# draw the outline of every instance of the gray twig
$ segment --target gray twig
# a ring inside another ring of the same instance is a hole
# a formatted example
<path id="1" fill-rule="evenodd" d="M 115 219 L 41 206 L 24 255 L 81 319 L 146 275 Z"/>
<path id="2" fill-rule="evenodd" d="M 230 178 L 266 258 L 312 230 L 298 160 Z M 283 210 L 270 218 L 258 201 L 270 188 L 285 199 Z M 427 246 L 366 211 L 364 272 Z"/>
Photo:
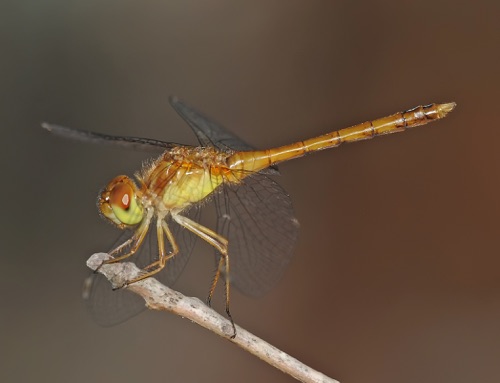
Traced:
<path id="1" fill-rule="evenodd" d="M 186 296 L 163 285 L 154 278 L 148 278 L 125 287 L 129 290 L 141 296 L 146 301 L 146 306 L 151 309 L 169 311 L 188 319 L 230 341 L 287 374 L 302 382 L 311 382 L 337 383 L 339 382 L 305 365 L 299 361 L 240 327 L 236 325 L 237 333 L 235 339 L 230 338 L 233 333 L 231 322 L 196 298 Z M 110 281 L 113 286 L 122 286 L 126 280 L 131 280 L 139 274 L 140 270 L 131 262 L 120 262 L 112 264 L 106 264 L 99 268 L 98 272 L 102 274 Z M 111 257 L 105 253 L 96 253 L 88 259 L 87 266 L 93 270 L 97 269 L 103 261 Z"/>

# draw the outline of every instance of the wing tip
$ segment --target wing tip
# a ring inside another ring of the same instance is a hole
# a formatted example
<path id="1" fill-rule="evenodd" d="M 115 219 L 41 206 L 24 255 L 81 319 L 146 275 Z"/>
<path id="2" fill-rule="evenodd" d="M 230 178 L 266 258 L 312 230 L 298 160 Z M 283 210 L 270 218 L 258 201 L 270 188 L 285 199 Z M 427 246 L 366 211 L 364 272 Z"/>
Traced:
<path id="1" fill-rule="evenodd" d="M 50 132 L 53 130 L 53 125 L 46 122 L 42 122 L 41 125 L 42 128 Z"/>
<path id="2" fill-rule="evenodd" d="M 180 103 L 180 98 L 179 100 L 178 96 L 174 95 L 170 95 L 168 98 L 169 102 L 172 106 Z"/>

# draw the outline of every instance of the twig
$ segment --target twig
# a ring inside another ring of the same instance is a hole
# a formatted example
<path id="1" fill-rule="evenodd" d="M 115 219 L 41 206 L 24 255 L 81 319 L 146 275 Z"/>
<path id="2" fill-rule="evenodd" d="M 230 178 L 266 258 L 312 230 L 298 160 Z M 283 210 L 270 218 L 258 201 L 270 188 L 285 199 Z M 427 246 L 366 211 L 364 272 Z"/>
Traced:
<path id="1" fill-rule="evenodd" d="M 196 298 L 186 296 L 163 285 L 154 278 L 149 278 L 130 285 L 126 288 L 142 297 L 145 301 L 148 308 L 152 309 L 169 311 L 190 320 L 232 342 L 278 369 L 302 382 L 319 382 L 338 383 L 338 382 L 311 368 L 240 327 L 236 325 L 237 333 L 235 339 L 230 339 L 233 330 L 230 322 L 225 318 Z M 113 286 L 122 286 L 126 280 L 130 280 L 137 276 L 140 271 L 133 263 L 122 262 L 113 264 L 106 264 L 99 268 L 98 272 L 102 274 L 110 281 Z M 105 253 L 96 253 L 88 259 L 87 266 L 93 270 L 97 269 L 103 261 L 111 257 Z"/>

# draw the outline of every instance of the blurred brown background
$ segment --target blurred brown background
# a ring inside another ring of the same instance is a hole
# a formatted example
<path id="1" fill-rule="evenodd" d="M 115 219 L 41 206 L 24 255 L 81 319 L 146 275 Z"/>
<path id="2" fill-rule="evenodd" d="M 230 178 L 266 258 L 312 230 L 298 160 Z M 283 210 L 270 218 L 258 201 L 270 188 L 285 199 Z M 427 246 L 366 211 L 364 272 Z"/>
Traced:
<path id="1" fill-rule="evenodd" d="M 0 380 L 8 382 L 149 382 L 290 382 L 289 378 L 218 337 L 172 314 L 148 312 L 114 328 L 100 328 L 88 317 L 79 295 L 86 272 L 85 261 L 92 252 L 108 249 L 119 233 L 99 218 L 95 208 L 96 193 L 112 176 L 137 170 L 145 155 L 117 149 L 74 143 L 51 137 L 39 127 L 42 120 L 112 134 L 140 136 L 196 144 L 193 134 L 168 105 L 167 95 L 177 94 L 254 145 L 262 148 L 292 142 L 428 102 L 457 101 L 458 108 L 446 120 L 409 132 L 342 147 L 283 164 L 279 181 L 292 196 L 302 229 L 294 260 L 280 285 L 262 300 L 252 300 L 235 292 L 231 305 L 236 322 L 316 369 L 343 382 L 500 382 L 500 299 L 499 220 L 500 166 L 498 113 L 500 10 L 497 0 L 472 2 L 436 1 L 351 2 L 311 0 L 263 1 L 39 1 L 17 0 L 0 4 L 0 115 L 2 170 L 1 310 Z M 206 298 L 213 262 L 202 252 L 195 255 L 177 287 L 186 294 Z"/>

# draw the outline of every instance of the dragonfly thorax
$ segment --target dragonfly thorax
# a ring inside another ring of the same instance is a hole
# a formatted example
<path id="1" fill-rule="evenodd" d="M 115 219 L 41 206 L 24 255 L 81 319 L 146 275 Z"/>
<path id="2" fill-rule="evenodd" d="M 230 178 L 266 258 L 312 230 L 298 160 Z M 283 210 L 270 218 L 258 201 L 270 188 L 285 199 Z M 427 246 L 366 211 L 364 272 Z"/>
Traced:
<path id="1" fill-rule="evenodd" d="M 227 163 L 227 159 L 232 153 L 218 151 L 214 148 L 192 147 L 176 147 L 166 152 L 154 162 L 144 168 L 140 178 L 143 194 L 154 201 L 153 204 L 156 209 L 170 211 L 180 211 L 193 204 L 201 201 L 212 193 L 221 183 L 234 181 Z"/>

